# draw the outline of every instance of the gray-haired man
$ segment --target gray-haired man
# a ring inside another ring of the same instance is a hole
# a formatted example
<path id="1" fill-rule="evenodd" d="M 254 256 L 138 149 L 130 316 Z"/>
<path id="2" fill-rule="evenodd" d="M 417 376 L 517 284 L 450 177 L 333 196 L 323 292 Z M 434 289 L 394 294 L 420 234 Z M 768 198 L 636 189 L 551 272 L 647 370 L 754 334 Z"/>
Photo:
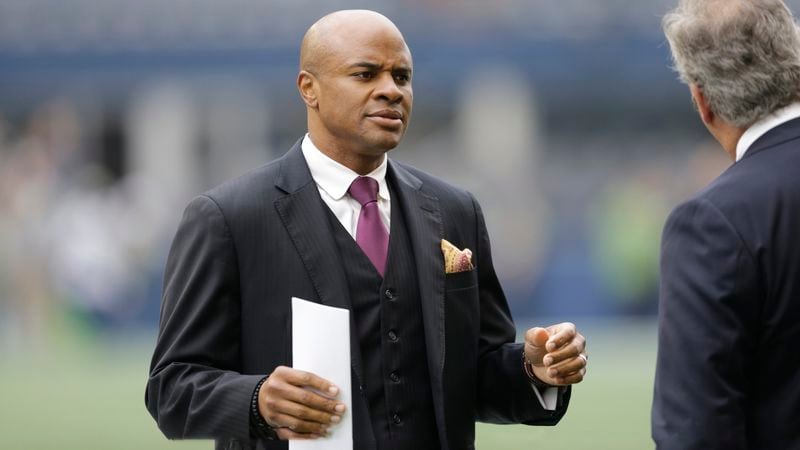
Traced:
<path id="1" fill-rule="evenodd" d="M 653 437 L 659 449 L 800 449 L 800 325 L 800 105 L 797 100 L 800 83 L 800 39 L 791 13 L 780 0 L 684 0 L 662 21 L 681 80 L 687 83 L 703 124 L 736 162 L 705 189 L 673 211 L 663 232 L 659 324 L 659 346 L 652 419 Z"/>

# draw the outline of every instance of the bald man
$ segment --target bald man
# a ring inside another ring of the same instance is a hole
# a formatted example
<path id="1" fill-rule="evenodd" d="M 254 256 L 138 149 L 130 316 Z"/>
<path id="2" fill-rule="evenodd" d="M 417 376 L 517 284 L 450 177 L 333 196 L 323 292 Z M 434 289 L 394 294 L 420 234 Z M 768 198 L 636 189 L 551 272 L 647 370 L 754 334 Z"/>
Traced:
<path id="1" fill-rule="evenodd" d="M 355 449 L 474 449 L 475 421 L 553 425 L 565 414 L 571 385 L 582 380 L 586 364 L 585 339 L 570 322 L 528 330 L 524 343 L 514 343 L 516 332 L 492 264 L 488 237 L 479 205 L 469 193 L 412 168 L 388 159 L 386 153 L 400 143 L 410 120 L 413 99 L 411 54 L 399 30 L 385 17 L 371 11 L 341 11 L 322 18 L 309 29 L 302 44 L 297 88 L 307 108 L 308 133 L 282 157 L 195 198 L 186 209 L 167 262 L 160 329 L 146 393 L 146 405 L 168 438 L 215 438 L 218 448 L 285 449 L 287 439 L 320 439 L 347 414 L 352 414 Z M 291 306 L 292 296 L 351 310 L 352 405 L 339 400 L 339 387 L 315 374 L 292 369 Z"/>

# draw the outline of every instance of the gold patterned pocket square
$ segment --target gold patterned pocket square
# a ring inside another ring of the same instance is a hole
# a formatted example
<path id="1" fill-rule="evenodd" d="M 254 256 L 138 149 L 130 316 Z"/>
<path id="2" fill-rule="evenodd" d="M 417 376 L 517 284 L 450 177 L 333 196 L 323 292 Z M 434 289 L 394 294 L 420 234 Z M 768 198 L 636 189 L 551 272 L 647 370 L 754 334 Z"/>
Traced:
<path id="1" fill-rule="evenodd" d="M 448 274 L 470 271 L 474 268 L 471 261 L 472 257 L 472 251 L 467 248 L 461 250 L 447 240 L 443 239 L 441 241 L 441 248 L 443 253 L 445 264 L 445 273 Z"/>

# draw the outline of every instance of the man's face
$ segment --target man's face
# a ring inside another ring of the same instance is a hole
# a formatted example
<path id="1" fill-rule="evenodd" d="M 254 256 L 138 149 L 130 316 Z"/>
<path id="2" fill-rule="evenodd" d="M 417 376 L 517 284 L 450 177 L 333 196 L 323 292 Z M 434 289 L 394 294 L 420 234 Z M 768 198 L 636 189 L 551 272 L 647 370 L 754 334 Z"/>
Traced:
<path id="1" fill-rule="evenodd" d="M 321 64 L 319 73 L 315 74 L 317 81 L 318 116 L 325 136 L 311 136 L 348 152 L 366 156 L 380 155 L 397 146 L 405 133 L 411 114 L 413 95 L 411 79 L 412 73 L 412 62 L 410 53 L 401 35 L 391 28 L 354 33 L 340 38 L 331 47 L 331 51 Z"/>

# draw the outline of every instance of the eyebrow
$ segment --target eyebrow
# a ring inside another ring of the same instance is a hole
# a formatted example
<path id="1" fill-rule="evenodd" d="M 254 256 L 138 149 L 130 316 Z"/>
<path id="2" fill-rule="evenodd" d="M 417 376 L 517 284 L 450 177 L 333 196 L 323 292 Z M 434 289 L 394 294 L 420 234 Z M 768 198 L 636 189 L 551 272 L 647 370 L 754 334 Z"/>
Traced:
<path id="1" fill-rule="evenodd" d="M 382 66 L 379 64 L 374 63 L 365 61 L 361 61 L 349 65 L 348 69 L 359 68 L 364 68 L 369 70 L 376 71 L 380 70 Z M 413 73 L 411 67 L 404 65 L 395 68 L 394 71 L 395 72 Z"/>
<path id="2" fill-rule="evenodd" d="M 371 62 L 361 61 L 362 62 L 357 62 L 350 65 L 349 68 L 365 68 L 371 70 L 378 70 L 382 67 L 378 64 L 372 63 Z"/>

